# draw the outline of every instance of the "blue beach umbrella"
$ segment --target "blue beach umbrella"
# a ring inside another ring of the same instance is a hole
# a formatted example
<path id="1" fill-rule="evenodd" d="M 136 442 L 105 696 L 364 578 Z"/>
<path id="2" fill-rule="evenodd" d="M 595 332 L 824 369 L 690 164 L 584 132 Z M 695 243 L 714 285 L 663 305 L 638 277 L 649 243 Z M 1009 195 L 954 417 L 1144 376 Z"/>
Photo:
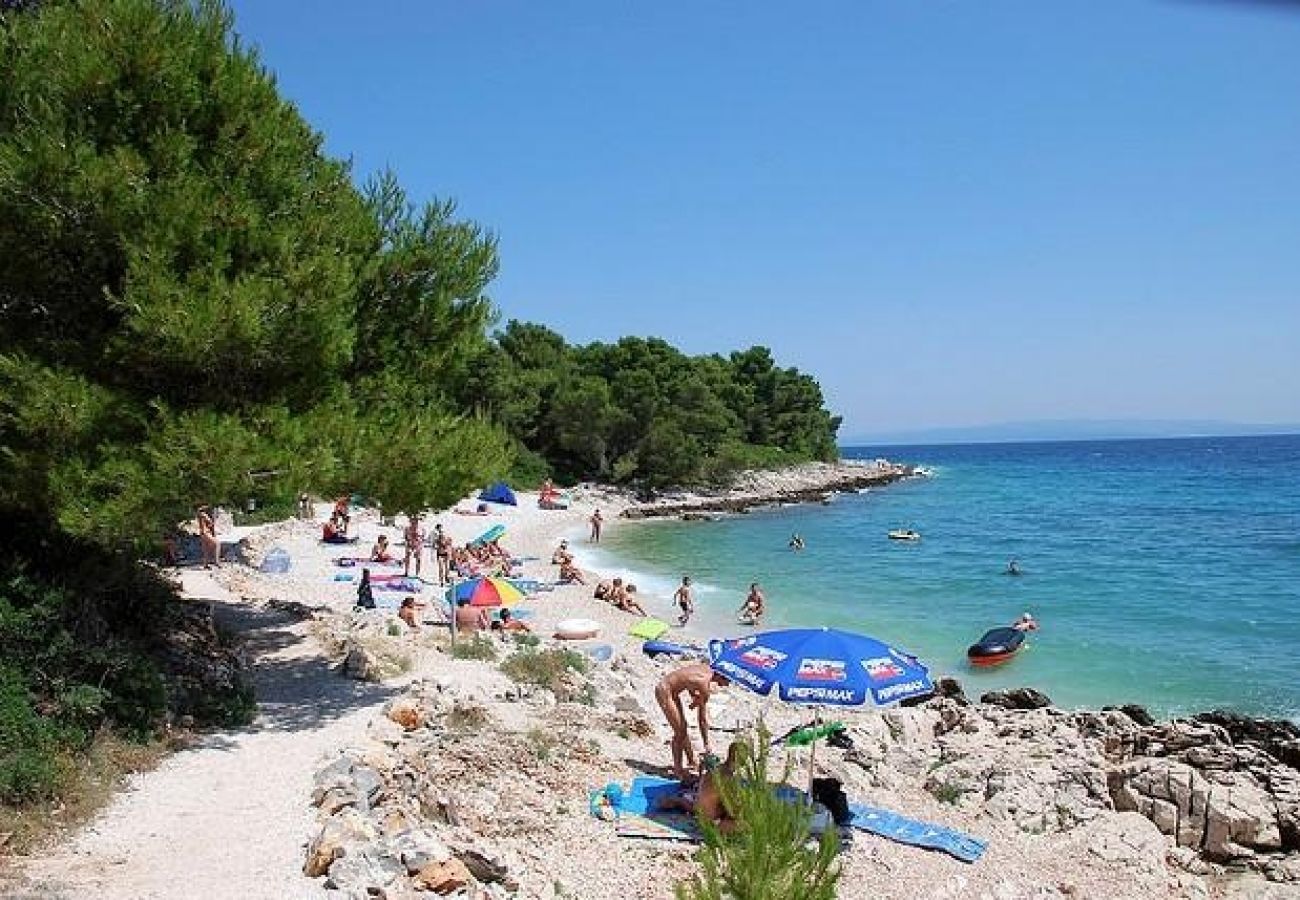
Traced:
<path id="1" fill-rule="evenodd" d="M 772 631 L 730 640 L 715 640 L 710 643 L 710 664 L 715 671 L 764 697 L 776 689 L 779 699 L 795 704 L 849 706 L 886 706 L 934 692 L 927 668 L 911 655 L 871 637 L 829 628 Z"/>

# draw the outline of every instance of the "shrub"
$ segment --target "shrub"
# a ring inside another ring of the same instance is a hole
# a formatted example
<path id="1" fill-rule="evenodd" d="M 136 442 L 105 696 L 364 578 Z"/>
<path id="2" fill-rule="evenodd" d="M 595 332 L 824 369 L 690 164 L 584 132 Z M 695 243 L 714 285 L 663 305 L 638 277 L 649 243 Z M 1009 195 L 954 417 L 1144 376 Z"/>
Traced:
<path id="1" fill-rule="evenodd" d="M 564 648 L 549 648 L 542 650 L 526 647 L 518 650 L 503 661 L 500 666 L 501 671 L 517 683 L 551 690 L 562 701 L 594 702 L 594 692 L 588 683 L 576 688 L 569 677 L 570 673 L 585 674 L 590 666 L 589 660 L 581 654 Z"/>
<path id="2" fill-rule="evenodd" d="M 495 661 L 498 656 L 497 647 L 492 640 L 481 635 L 476 635 L 468 640 L 462 640 L 453 645 L 451 649 L 452 658 L 467 660 Z"/>
<path id="3" fill-rule="evenodd" d="M 0 802 L 14 804 L 51 797 L 59 785 L 59 766 L 57 760 L 59 745 L 57 730 L 51 722 L 36 712 L 23 679 L 13 667 L 0 667 Z"/>
<path id="4" fill-rule="evenodd" d="M 700 820 L 705 842 L 700 854 L 701 872 L 675 889 L 679 900 L 833 900 L 842 870 L 836 860 L 838 841 L 834 829 L 828 828 L 814 846 L 810 844 L 811 806 L 803 802 L 792 802 L 779 796 L 769 781 L 769 735 L 761 726 L 757 735 L 743 740 L 746 751 L 740 770 L 719 780 L 719 789 L 724 803 L 737 823 L 731 834 L 725 834 L 711 821 Z M 791 772 L 788 764 L 780 780 L 787 780 Z"/>

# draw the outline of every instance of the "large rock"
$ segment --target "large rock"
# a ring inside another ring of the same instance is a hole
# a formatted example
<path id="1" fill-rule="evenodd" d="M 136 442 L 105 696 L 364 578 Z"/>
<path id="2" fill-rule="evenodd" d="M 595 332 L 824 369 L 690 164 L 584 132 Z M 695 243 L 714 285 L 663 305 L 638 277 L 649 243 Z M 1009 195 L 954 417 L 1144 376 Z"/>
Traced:
<path id="1" fill-rule="evenodd" d="M 316 877 L 327 874 L 334 861 L 343 856 L 347 845 L 354 835 L 340 819 L 330 818 L 322 825 L 320 830 L 308 845 L 307 858 L 303 868 L 304 874 L 309 877 Z"/>
<path id="2" fill-rule="evenodd" d="M 1164 833 L 1173 837 L 1178 845 L 1199 849 L 1209 860 L 1226 861 L 1248 858 L 1257 851 L 1281 849 L 1282 842 L 1277 803 L 1250 774 L 1241 772 L 1220 772 L 1212 782 L 1190 765 L 1176 760 L 1144 757 L 1113 769 L 1109 777 L 1110 792 L 1117 810 L 1138 812 L 1148 818 Z"/>
<path id="3" fill-rule="evenodd" d="M 410 874 L 416 874 L 436 863 L 442 863 L 452 858 L 451 850 L 444 844 L 435 831 L 427 828 L 415 828 L 403 832 L 392 839 L 389 848 L 390 854 L 400 859 Z"/>
<path id="4" fill-rule="evenodd" d="M 1029 710 L 1044 708 L 1051 706 L 1051 700 L 1044 694 L 1032 688 L 1024 687 L 1001 691 L 987 692 L 980 697 L 980 702 L 986 704 L 1008 709 Z"/>
<path id="5" fill-rule="evenodd" d="M 1224 729 L 1234 744 L 1248 743 L 1259 747 L 1279 761 L 1293 768 L 1300 769 L 1300 726 L 1285 720 L 1257 719 L 1226 710 L 1215 710 L 1197 715 L 1193 718 L 1198 722 L 1217 726 Z"/>
<path id="6" fill-rule="evenodd" d="M 472 875 L 464 863 L 454 857 L 444 861 L 431 863 L 416 874 L 414 884 L 417 889 L 425 890 L 441 895 L 447 895 L 467 886 L 473 882 Z"/>
<path id="7" fill-rule="evenodd" d="M 330 867 L 326 887 L 360 896 L 385 896 L 390 890 L 404 884 L 406 872 L 400 862 L 368 847 L 357 852 L 350 852 L 334 861 Z"/>

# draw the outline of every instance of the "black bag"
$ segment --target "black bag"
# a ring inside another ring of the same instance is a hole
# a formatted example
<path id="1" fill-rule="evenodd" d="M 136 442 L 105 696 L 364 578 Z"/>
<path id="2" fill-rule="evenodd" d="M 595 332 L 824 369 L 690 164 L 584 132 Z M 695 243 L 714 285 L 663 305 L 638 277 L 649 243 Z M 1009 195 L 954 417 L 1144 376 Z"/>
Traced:
<path id="1" fill-rule="evenodd" d="M 812 798 L 827 808 L 837 826 L 847 825 L 851 823 L 853 815 L 849 807 L 848 799 L 842 788 L 842 784 L 838 779 L 830 778 L 814 778 L 812 785 Z"/>

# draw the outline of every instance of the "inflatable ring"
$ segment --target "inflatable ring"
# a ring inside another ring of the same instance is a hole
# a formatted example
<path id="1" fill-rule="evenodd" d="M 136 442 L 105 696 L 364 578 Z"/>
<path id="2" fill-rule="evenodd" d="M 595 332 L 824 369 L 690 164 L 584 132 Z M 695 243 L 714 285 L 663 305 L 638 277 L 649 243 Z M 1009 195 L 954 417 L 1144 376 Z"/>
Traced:
<path id="1" fill-rule="evenodd" d="M 563 640 L 583 640 L 597 637 L 601 629 L 601 624 L 595 620 L 580 618 L 561 620 L 555 627 L 554 637 Z"/>

